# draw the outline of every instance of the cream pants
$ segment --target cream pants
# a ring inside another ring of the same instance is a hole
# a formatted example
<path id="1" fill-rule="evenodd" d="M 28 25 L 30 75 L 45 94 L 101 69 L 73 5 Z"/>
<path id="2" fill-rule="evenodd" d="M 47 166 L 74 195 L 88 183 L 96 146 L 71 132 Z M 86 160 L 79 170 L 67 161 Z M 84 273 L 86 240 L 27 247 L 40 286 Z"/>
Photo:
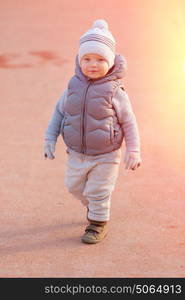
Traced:
<path id="1" fill-rule="evenodd" d="M 111 194 L 114 189 L 116 181 L 118 174 L 121 157 L 121 149 L 116 150 L 109 153 L 93 156 L 85 155 L 74 151 L 70 149 L 68 154 L 67 165 L 65 175 L 65 184 L 69 192 L 73 194 L 73 196 L 81 201 L 88 209 L 88 218 L 92 220 L 101 221 L 108 221 L 110 217 Z"/>

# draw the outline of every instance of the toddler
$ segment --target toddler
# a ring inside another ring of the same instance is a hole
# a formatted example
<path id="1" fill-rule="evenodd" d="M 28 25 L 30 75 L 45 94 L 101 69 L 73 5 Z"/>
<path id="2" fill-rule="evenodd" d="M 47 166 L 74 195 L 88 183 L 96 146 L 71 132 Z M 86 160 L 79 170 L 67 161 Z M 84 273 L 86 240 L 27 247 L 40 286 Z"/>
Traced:
<path id="1" fill-rule="evenodd" d="M 76 58 L 76 65 L 75 74 L 70 80 L 66 89 L 56 105 L 55 110 L 47 128 L 45 135 L 45 143 L 44 150 L 45 158 L 54 159 L 55 145 L 60 133 L 67 147 L 67 165 L 65 177 L 65 184 L 70 192 L 86 206 L 88 224 L 81 239 L 85 243 L 93 244 L 102 241 L 107 233 L 107 222 L 110 218 L 110 214 L 111 194 L 114 189 L 121 159 L 121 147 L 124 139 L 126 147 L 124 157 L 125 168 L 135 170 L 141 165 L 140 150 L 140 139 L 136 119 L 131 104 L 122 84 L 122 79 L 125 73 L 126 65 L 125 59 L 120 55 L 115 53 L 115 40 L 109 29 L 106 20 L 96 20 L 91 29 L 81 36 L 79 49 Z"/>

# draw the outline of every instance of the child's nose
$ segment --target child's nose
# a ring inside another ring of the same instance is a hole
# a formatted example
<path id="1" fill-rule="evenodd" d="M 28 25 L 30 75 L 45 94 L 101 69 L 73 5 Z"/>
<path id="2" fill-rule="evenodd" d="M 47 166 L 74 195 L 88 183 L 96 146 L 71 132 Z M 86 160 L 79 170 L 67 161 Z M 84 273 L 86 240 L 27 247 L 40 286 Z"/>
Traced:
<path id="1" fill-rule="evenodd" d="M 97 66 L 97 61 L 95 60 L 92 61 L 92 66 Z"/>

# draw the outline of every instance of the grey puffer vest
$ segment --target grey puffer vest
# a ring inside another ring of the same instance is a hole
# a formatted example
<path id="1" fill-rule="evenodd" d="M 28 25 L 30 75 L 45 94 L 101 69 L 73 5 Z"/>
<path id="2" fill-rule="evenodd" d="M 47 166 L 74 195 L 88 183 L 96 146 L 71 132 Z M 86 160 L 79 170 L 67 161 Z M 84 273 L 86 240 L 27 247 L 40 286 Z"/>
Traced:
<path id="1" fill-rule="evenodd" d="M 68 85 L 67 98 L 64 110 L 64 116 L 61 127 L 61 131 L 65 144 L 70 148 L 80 153 L 83 153 L 87 155 L 97 155 L 110 152 L 117 149 L 121 146 L 123 138 L 123 132 L 120 126 L 112 103 L 112 99 L 117 89 L 122 88 L 121 78 L 124 76 L 126 63 L 124 59 L 121 55 L 116 55 L 115 59 L 115 63 L 111 70 L 102 78 L 94 80 L 88 78 L 83 74 L 79 65 L 77 57 L 76 58 L 76 67 L 75 74 L 70 80 Z"/>

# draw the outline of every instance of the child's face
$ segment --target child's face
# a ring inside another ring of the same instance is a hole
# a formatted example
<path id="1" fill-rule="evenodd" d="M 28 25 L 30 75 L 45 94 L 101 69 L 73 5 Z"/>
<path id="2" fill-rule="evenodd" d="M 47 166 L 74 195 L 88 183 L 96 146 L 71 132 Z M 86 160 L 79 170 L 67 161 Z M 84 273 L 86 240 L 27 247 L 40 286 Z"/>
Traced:
<path id="1" fill-rule="evenodd" d="M 91 53 L 83 56 L 80 62 L 80 66 L 83 73 L 83 74 L 92 79 L 96 79 L 102 77 L 106 75 L 109 69 L 108 62 L 101 56 L 97 54 Z"/>

